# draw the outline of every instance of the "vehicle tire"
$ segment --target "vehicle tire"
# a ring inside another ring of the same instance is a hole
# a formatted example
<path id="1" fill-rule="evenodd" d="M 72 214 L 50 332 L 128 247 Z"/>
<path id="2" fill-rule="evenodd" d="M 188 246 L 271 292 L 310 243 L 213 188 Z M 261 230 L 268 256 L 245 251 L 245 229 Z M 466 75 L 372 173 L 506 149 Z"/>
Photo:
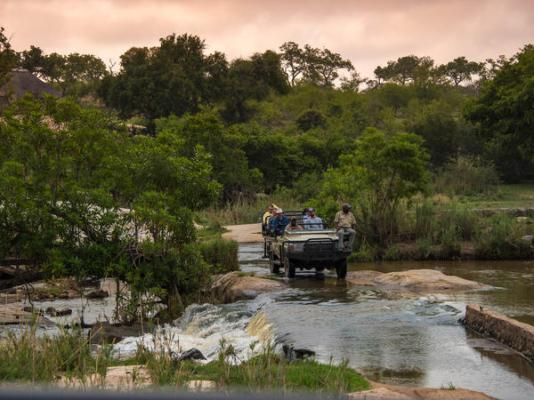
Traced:
<path id="1" fill-rule="evenodd" d="M 276 264 L 274 258 L 272 251 L 272 249 L 269 255 L 269 268 L 271 273 L 274 274 L 279 274 L 279 270 L 280 268 L 279 264 Z"/>
<path id="2" fill-rule="evenodd" d="M 294 278 L 296 273 L 296 269 L 295 264 L 291 263 L 291 261 L 286 257 L 285 256 L 284 263 L 284 268 L 285 276 L 288 278 Z"/>
<path id="3" fill-rule="evenodd" d="M 345 279 L 347 272 L 347 260 L 348 259 L 344 258 L 336 262 L 336 270 L 337 278 L 340 279 Z"/>

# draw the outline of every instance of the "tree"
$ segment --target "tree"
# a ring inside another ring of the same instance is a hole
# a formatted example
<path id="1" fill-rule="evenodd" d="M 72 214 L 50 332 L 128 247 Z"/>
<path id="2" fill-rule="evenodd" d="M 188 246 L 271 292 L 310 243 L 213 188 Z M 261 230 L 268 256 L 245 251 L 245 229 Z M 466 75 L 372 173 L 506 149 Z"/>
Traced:
<path id="1" fill-rule="evenodd" d="M 527 176 L 532 165 L 534 150 L 534 46 L 529 44 L 496 71 L 494 79 L 485 82 L 482 86 L 479 97 L 466 108 L 466 115 L 469 120 L 477 124 L 480 136 L 485 140 L 487 153 L 494 162 L 504 179 L 510 182 L 517 181 Z"/>
<path id="2" fill-rule="evenodd" d="M 342 70 L 352 71 L 354 68 L 350 60 L 341 58 L 343 57 L 338 53 L 333 52 L 326 48 L 322 49 L 314 48 L 308 45 L 305 45 L 304 52 L 305 69 L 303 73 L 303 78 L 308 81 L 323 87 L 332 87 L 339 76 L 339 71 Z"/>
<path id="3" fill-rule="evenodd" d="M 367 78 L 362 78 L 360 74 L 356 71 L 353 71 L 350 76 L 349 78 L 345 77 L 341 78 L 341 89 L 347 91 L 351 91 L 358 92 L 361 85 L 362 84 L 368 82 Z"/>
<path id="4" fill-rule="evenodd" d="M 305 62 L 304 53 L 297 43 L 290 41 L 286 42 L 280 46 L 281 55 L 281 59 L 286 72 L 289 78 L 289 82 L 291 86 L 295 86 L 299 77 L 304 73 L 306 66 Z"/>
<path id="5" fill-rule="evenodd" d="M 438 68 L 441 74 L 445 76 L 450 79 L 451 83 L 457 88 L 462 82 L 471 81 L 473 75 L 481 72 L 483 67 L 480 63 L 469 61 L 463 56 L 454 59 L 454 60 L 446 64 L 442 65 Z"/>
<path id="6" fill-rule="evenodd" d="M 289 89 L 286 76 L 282 68 L 280 56 L 273 51 L 267 50 L 266 52 L 254 54 L 249 60 L 241 59 L 237 59 L 232 62 L 228 71 L 227 79 L 225 83 L 224 108 L 222 115 L 227 122 L 243 122 L 249 119 L 253 112 L 253 108 L 247 103 L 251 100 L 262 100 L 270 93 L 283 94 L 287 93 Z"/>
<path id="7" fill-rule="evenodd" d="M 349 154 L 345 154 L 340 157 L 339 167 L 330 169 L 325 173 L 321 191 L 316 202 L 332 212 L 338 208 L 340 202 L 351 201 L 355 206 L 361 229 L 368 241 L 382 245 L 389 244 L 395 229 L 396 213 L 401 200 L 409 198 L 417 193 L 425 190 L 429 179 L 427 168 L 428 155 L 422 146 L 422 138 L 414 134 L 404 133 L 386 134 L 374 128 L 368 128 L 357 141 L 355 150 Z"/>
<path id="8" fill-rule="evenodd" d="M 429 57 L 418 57 L 414 55 L 410 55 L 408 56 L 400 57 L 395 61 L 389 61 L 385 67 L 378 66 L 374 71 L 377 81 L 379 85 L 386 81 L 393 81 L 399 83 L 403 86 L 411 82 L 414 83 L 425 83 L 431 78 L 433 70 L 434 61 Z"/>
<path id="9" fill-rule="evenodd" d="M 107 104 L 117 109 L 123 117 L 129 118 L 135 115 L 141 115 L 151 120 L 173 114 L 180 115 L 190 112 L 197 112 L 203 103 L 208 103 L 221 96 L 221 88 L 226 72 L 226 61 L 221 53 L 204 55 L 205 43 L 197 36 L 185 34 L 178 36 L 174 34 L 160 39 L 160 47 L 148 48 L 131 48 L 121 56 L 121 71 L 104 81 L 99 93 Z"/>
<path id="10" fill-rule="evenodd" d="M 231 201 L 242 195 L 251 196 L 258 190 L 262 176 L 258 169 L 250 169 L 246 155 L 242 148 L 243 140 L 240 136 L 224 126 L 217 113 L 205 111 L 192 116 L 188 115 L 181 118 L 171 117 L 160 119 L 156 122 L 158 136 L 171 134 L 181 139 L 182 154 L 187 157 L 193 157 L 200 146 L 210 154 L 213 167 L 213 176 L 222 185 L 221 198 L 223 202 Z"/>
<path id="11" fill-rule="evenodd" d="M 0 27 L 0 87 L 4 84 L 7 76 L 12 69 L 17 65 L 18 59 L 16 52 L 12 48 L 8 38 L 4 34 L 5 29 L 2 27 Z"/>
<path id="12" fill-rule="evenodd" d="M 43 50 L 39 47 L 31 45 L 29 50 L 24 50 L 21 55 L 21 67 L 33 73 L 41 73 L 45 66 L 46 59 Z"/>
<path id="13" fill-rule="evenodd" d="M 184 156 L 182 139 L 172 132 L 165 132 L 157 137 L 135 136 L 109 128 L 117 125 L 117 121 L 98 110 L 82 108 L 71 100 L 48 98 L 39 102 L 27 96 L 4 113 L 4 123 L 0 125 L 0 218 L 0 260 L 9 263 L 19 260 L 37 271 L 55 276 L 68 275 L 78 278 L 111 276 L 126 281 L 132 290 L 132 301 L 136 308 L 143 293 L 149 292 L 158 296 L 167 304 L 170 315 L 175 316 L 191 297 L 198 293 L 206 268 L 196 247 L 192 211 L 205 207 L 217 198 L 220 185 L 212 179 L 213 172 L 209 156 L 200 147 L 189 157 Z"/>

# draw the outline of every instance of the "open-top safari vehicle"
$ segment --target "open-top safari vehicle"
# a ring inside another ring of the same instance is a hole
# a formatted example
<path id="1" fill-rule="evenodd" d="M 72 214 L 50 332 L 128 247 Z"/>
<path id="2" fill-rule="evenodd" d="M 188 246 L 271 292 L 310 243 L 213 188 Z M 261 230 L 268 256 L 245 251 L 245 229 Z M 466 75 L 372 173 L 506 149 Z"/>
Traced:
<path id="1" fill-rule="evenodd" d="M 301 211 L 288 211 L 284 213 L 289 219 L 296 218 L 298 225 L 303 229 L 293 230 L 286 230 L 280 235 L 276 235 L 266 227 L 262 228 L 264 239 L 264 255 L 269 258 L 270 272 L 277 275 L 282 269 L 286 277 L 293 278 L 298 271 L 307 271 L 315 269 L 318 273 L 326 269 L 335 269 L 338 279 L 344 279 L 347 271 L 347 258 L 351 252 L 339 250 L 338 243 L 338 237 L 334 229 L 324 229 L 324 226 L 308 226 L 303 220 L 303 215 Z"/>

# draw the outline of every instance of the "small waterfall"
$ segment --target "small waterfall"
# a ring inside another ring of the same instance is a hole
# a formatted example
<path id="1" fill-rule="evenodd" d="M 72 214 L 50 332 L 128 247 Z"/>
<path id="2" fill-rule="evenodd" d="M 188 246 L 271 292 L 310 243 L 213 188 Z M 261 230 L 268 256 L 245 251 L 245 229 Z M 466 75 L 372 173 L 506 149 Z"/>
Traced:
<path id="1" fill-rule="evenodd" d="M 132 356 L 140 345 L 151 351 L 168 350 L 178 354 L 193 348 L 198 348 L 209 361 L 217 358 L 221 345 L 221 340 L 235 349 L 238 362 L 245 361 L 254 355 L 252 348 L 256 352 L 273 339 L 272 329 L 264 313 L 252 310 L 244 303 L 236 303 L 227 305 L 195 304 L 187 307 L 182 317 L 170 325 L 159 328 L 154 334 L 149 334 L 139 337 L 127 337 L 114 346 L 114 352 L 120 357 Z"/>

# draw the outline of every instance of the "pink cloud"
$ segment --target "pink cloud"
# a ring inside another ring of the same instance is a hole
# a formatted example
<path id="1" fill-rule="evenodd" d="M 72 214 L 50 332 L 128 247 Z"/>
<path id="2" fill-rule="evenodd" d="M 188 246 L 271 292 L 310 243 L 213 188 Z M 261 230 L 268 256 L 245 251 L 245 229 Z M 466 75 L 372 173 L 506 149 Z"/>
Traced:
<path id="1" fill-rule="evenodd" d="M 526 43 L 534 42 L 534 2 L 527 0 L 496 0 L 462 1 L 458 0 L 356 1 L 343 0 L 319 1 L 303 1 L 271 0 L 267 2 L 239 0 L 156 1 L 136 0 L 1 0 L 0 5 L 0 22 L 11 36 L 14 47 L 20 50 L 34 44 L 42 47 L 45 51 L 94 53 L 107 61 L 111 58 L 117 60 L 124 51 L 133 46 L 152 46 L 157 44 L 159 38 L 173 32 L 196 34 L 205 39 L 209 51 L 217 50 L 224 51 L 230 58 L 247 56 L 254 52 L 277 48 L 284 42 L 290 40 L 319 47 L 327 47 L 352 60 L 357 69 L 370 77 L 375 66 L 406 54 L 429 55 L 441 63 L 460 55 L 479 60 L 504 54 L 511 55 Z"/>

